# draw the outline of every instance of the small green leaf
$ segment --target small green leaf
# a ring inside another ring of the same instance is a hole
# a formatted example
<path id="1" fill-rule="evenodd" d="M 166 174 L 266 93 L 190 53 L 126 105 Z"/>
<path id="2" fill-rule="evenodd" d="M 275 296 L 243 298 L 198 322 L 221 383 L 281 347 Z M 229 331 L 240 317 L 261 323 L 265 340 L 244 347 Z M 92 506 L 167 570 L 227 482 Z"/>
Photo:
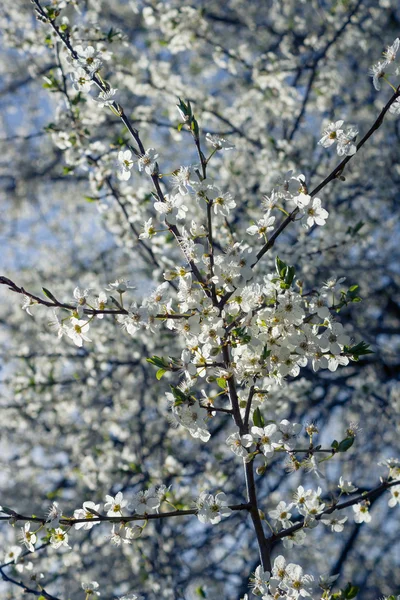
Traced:
<path id="1" fill-rule="evenodd" d="M 287 267 L 286 263 L 284 263 L 277 255 L 275 262 L 276 270 L 278 275 L 281 277 L 283 272 Z"/>
<path id="2" fill-rule="evenodd" d="M 164 358 L 160 357 L 154 355 L 154 356 L 147 358 L 146 361 L 155 366 L 161 369 L 162 368 L 166 369 L 164 368 L 168 367 L 168 364 Z"/>
<path id="3" fill-rule="evenodd" d="M 226 389 L 227 385 L 227 383 L 226 379 L 222 378 L 217 378 L 216 381 L 218 386 L 223 389 Z"/>
<path id="4" fill-rule="evenodd" d="M 15 511 L 5 506 L 2 506 L 2 511 L 0 512 L 4 512 L 3 513 L 11 515 L 15 514 Z"/>
<path id="5" fill-rule="evenodd" d="M 284 279 L 286 284 L 291 285 L 295 276 L 295 269 L 293 266 L 289 266 L 286 270 L 285 277 Z"/>
<path id="6" fill-rule="evenodd" d="M 338 449 L 339 445 L 338 441 L 336 440 L 335 440 L 331 443 L 331 447 L 336 450 Z"/>
<path id="7" fill-rule="evenodd" d="M 337 450 L 339 452 L 345 452 L 353 445 L 355 437 L 347 437 L 339 443 Z"/>
<path id="8" fill-rule="evenodd" d="M 43 287 L 42 288 L 43 292 L 45 296 L 54 302 L 58 303 L 57 302 L 57 301 L 53 294 L 47 289 Z"/>
<path id="9" fill-rule="evenodd" d="M 157 380 L 161 380 L 161 379 L 163 376 L 167 371 L 166 369 L 161 368 L 157 371 L 156 376 Z"/>
<path id="10" fill-rule="evenodd" d="M 255 426 L 260 427 L 264 427 L 265 423 L 264 419 L 261 413 L 259 408 L 257 407 L 254 412 L 253 415 L 253 422 Z"/>
<path id="11" fill-rule="evenodd" d="M 356 597 L 357 594 L 359 590 L 358 586 L 354 586 L 350 583 L 349 582 L 343 591 L 343 597 L 347 600 L 351 600 Z"/>

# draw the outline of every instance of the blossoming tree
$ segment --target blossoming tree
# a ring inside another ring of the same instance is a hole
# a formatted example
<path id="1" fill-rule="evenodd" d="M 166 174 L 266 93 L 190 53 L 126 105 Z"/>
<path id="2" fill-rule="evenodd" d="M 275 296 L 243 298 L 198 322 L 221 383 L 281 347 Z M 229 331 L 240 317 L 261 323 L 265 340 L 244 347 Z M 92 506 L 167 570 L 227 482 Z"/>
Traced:
<path id="1" fill-rule="evenodd" d="M 24 76 L 16 79 L 14 63 L 4 63 L 4 97 L 21 92 L 22 104 L 6 115 L 10 211 L 17 217 L 21 195 L 40 207 L 48 233 L 37 227 L 39 210 L 28 218 L 30 254 L 18 270 L 15 255 L 0 280 L 4 287 L 4 351 L 7 361 L 2 407 L 6 473 L 2 481 L 0 516 L 4 559 L 0 567 L 7 597 L 72 598 L 232 598 L 295 599 L 302 597 L 333 599 L 394 597 L 400 592 L 398 541 L 394 511 L 400 502 L 400 463 L 394 425 L 398 411 L 398 285 L 395 209 L 400 102 L 398 8 L 388 2 L 268 2 L 268 15 L 263 3 L 101 2 L 4 2 L 4 39 Z M 26 94 L 27 84 L 51 93 L 51 99 Z M 22 248 L 22 235 L 9 235 L 10 248 Z"/>

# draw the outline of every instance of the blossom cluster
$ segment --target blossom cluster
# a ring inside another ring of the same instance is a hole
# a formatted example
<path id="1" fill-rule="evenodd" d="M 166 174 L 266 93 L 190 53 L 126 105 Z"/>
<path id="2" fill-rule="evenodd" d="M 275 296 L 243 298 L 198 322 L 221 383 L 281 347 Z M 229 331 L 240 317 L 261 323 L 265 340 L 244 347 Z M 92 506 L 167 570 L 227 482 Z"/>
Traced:
<path id="1" fill-rule="evenodd" d="M 399 74 L 399 67 L 395 65 L 397 53 L 399 49 L 400 43 L 400 38 L 396 38 L 392 45 L 388 46 L 383 54 L 384 60 L 382 60 L 373 65 L 370 70 L 369 73 L 372 78 L 374 87 L 378 92 L 381 88 L 381 80 L 386 78 L 387 75 L 393 72 L 397 75 Z"/>
<path id="2" fill-rule="evenodd" d="M 282 596 L 292 600 L 296 600 L 300 597 L 311 597 L 313 576 L 304 573 L 302 567 L 294 563 L 287 563 L 284 556 L 280 555 L 275 558 L 271 573 L 263 570 L 261 566 L 258 566 L 251 581 L 254 595 L 261 596 L 263 600 L 271 600 Z"/>
<path id="3" fill-rule="evenodd" d="M 167 359 L 161 371 L 179 371 L 182 383 L 166 395 L 174 419 L 194 437 L 206 442 L 211 436 L 206 423 L 216 414 L 207 390 L 202 388 L 200 400 L 192 390 L 198 381 L 217 382 L 229 404 L 224 410 L 232 412 L 232 399 L 227 392 L 231 382 L 238 383 L 241 416 L 253 417 L 256 405 L 247 406 L 249 385 L 257 383 L 266 395 L 275 386 L 285 386 L 287 378 L 297 378 L 302 368 L 336 370 L 339 365 L 347 365 L 351 357 L 349 332 L 335 318 L 342 280 L 333 280 L 308 294 L 303 294 L 302 283 L 295 280 L 294 268 L 277 259 L 276 272 L 263 276 L 259 283 L 253 282 L 253 269 L 260 255 L 246 243 L 235 241 L 226 249 L 212 244 L 211 220 L 186 222 L 195 204 L 224 222 L 237 207 L 236 200 L 209 177 L 198 175 L 207 162 L 199 149 L 201 165 L 181 166 L 170 175 L 160 173 L 158 149 L 150 148 L 141 152 L 130 146 L 117 150 L 116 174 L 124 190 L 134 166 L 157 181 L 162 178 L 170 182 L 170 192 L 153 194 L 153 208 L 163 228 L 156 230 L 152 217 L 145 221 L 139 240 L 148 240 L 160 232 L 173 232 L 185 259 L 185 266 L 174 265 L 164 273 L 165 281 L 143 299 L 124 306 L 123 296 L 130 287 L 126 280 L 117 280 L 98 294 L 75 288 L 72 315 L 55 322 L 59 337 L 68 336 L 78 348 L 91 341 L 88 335 L 91 323 L 111 312 L 126 333 L 134 337 L 139 332 L 157 333 L 162 324 L 179 335 L 183 348 L 179 359 Z M 246 232 L 266 244 L 276 225 L 275 207 L 288 215 L 288 209 L 300 215 L 306 228 L 325 225 L 329 214 L 322 206 L 321 200 L 308 192 L 305 177 L 289 172 L 263 201 L 264 213 Z M 251 426 L 247 434 L 233 433 L 225 442 L 236 455 L 252 460 L 257 452 L 269 460 L 279 451 L 294 452 L 301 425 L 284 419 Z M 303 527 L 312 529 L 321 521 L 333 531 L 341 532 L 347 519 L 330 510 L 322 499 L 322 489 L 306 490 L 299 485 L 291 503 L 280 501 L 268 514 L 275 534 L 293 525 L 292 514 L 295 509 L 303 518 Z M 157 514 L 166 488 L 151 489 L 137 493 L 129 503 L 120 491 L 114 496 L 107 495 L 104 507 L 107 517 L 116 519 L 109 538 L 114 545 L 128 544 L 142 533 L 143 527 L 130 527 L 122 521 L 127 511 L 133 511 L 145 521 L 147 516 Z M 294 599 L 311 595 L 312 578 L 298 565 L 286 562 L 283 556 L 277 556 L 270 574 L 257 567 L 253 582 L 254 593 L 266 600 L 283 596 Z M 76 46 L 76 56 L 70 59 L 72 84 L 78 94 L 90 91 L 106 57 L 99 48 Z M 357 127 L 344 128 L 340 119 L 327 127 L 319 143 L 325 148 L 336 143 L 339 156 L 352 156 L 357 150 Z M 223 492 L 213 495 L 203 491 L 195 502 L 199 522 L 216 524 L 232 513 Z M 60 525 L 61 511 L 55 502 L 48 518 L 51 547 L 68 549 L 68 526 Z M 98 523 L 100 504 L 86 500 L 81 508 L 74 511 L 75 528 L 89 531 Z M 385 52 L 385 62 L 373 67 L 373 81 L 377 90 L 389 64 L 394 62 L 399 45 L 399 39 Z M 106 84 L 96 101 L 100 107 L 108 107 L 121 116 L 120 107 L 115 104 L 116 90 Z M 39 529 L 32 531 L 28 521 L 21 530 L 22 542 L 29 551 L 34 551 Z M 352 506 L 356 523 L 371 521 L 366 500 Z M 206 140 L 215 151 L 232 149 L 232 144 L 222 137 L 208 134 Z M 285 548 L 304 543 L 305 531 L 299 530 L 283 538 Z M 400 485 L 391 486 L 390 508 L 400 503 Z M 86 595 L 99 595 L 97 582 L 81 583 Z M 353 493 L 357 488 L 341 478 L 339 485 L 341 493 Z M 60 132 L 58 138 L 60 144 L 73 144 L 66 133 Z M 24 307 L 28 312 L 35 302 L 27 295 Z M 152 18 L 153 9 L 146 8 L 147 19 Z M 318 472 L 313 454 L 309 460 Z M 391 473 L 399 467 L 390 463 Z M 177 286 L 177 293 L 171 290 L 171 283 Z M 184 122 L 188 121 L 186 113 L 181 112 Z M 15 550 L 11 553 L 18 558 L 20 552 Z M 197 16 L 189 12 L 195 24 Z M 396 102 L 389 110 L 397 111 Z"/>
<path id="4" fill-rule="evenodd" d="M 352 156 L 357 152 L 356 139 L 359 132 L 357 127 L 349 127 L 345 130 L 343 127 L 344 120 L 340 120 L 329 124 L 323 132 L 323 137 L 320 139 L 319 144 L 326 148 L 331 147 L 336 141 L 337 145 L 337 154 L 340 156 Z"/>

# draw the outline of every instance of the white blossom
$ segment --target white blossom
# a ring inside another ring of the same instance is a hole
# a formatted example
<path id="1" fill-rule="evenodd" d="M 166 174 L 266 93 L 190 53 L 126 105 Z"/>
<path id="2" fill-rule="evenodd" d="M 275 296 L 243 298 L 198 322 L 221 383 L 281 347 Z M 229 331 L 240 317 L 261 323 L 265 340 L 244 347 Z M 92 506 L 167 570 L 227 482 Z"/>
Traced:
<path id="1" fill-rule="evenodd" d="M 229 516 L 232 512 L 232 511 L 227 505 L 226 495 L 222 492 L 218 493 L 214 496 L 206 492 L 202 492 L 196 501 L 196 505 L 198 509 L 197 514 L 198 519 L 203 523 L 207 523 L 216 524 L 220 522 L 222 518 Z"/>

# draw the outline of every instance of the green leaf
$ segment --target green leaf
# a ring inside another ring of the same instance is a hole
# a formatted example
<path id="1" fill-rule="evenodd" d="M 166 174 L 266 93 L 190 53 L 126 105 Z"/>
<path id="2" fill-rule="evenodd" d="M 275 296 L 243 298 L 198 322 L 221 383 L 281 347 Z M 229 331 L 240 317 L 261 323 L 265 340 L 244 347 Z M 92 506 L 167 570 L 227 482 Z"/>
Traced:
<path id="1" fill-rule="evenodd" d="M 337 440 L 335 440 L 331 443 L 331 447 L 336 450 L 338 450 L 339 444 Z"/>
<path id="2" fill-rule="evenodd" d="M 257 407 L 254 412 L 253 415 L 253 422 L 255 426 L 260 427 L 264 427 L 265 423 L 264 419 L 261 413 L 259 408 Z"/>
<path id="3" fill-rule="evenodd" d="M 196 589 L 196 594 L 201 598 L 207 598 L 206 592 L 204 591 L 203 587 L 200 587 Z"/>
<path id="4" fill-rule="evenodd" d="M 353 357 L 353 358 L 358 359 L 358 357 L 364 355 L 371 354 L 374 352 L 369 350 L 369 345 L 362 341 L 356 345 L 351 347 L 345 346 L 344 347 L 344 352 L 354 356 Z"/>
<path id="5" fill-rule="evenodd" d="M 45 296 L 54 302 L 58 303 L 57 302 L 57 301 L 53 294 L 47 289 L 43 287 L 42 288 L 43 292 Z"/>
<path id="6" fill-rule="evenodd" d="M 285 283 L 290 286 L 292 283 L 295 276 L 295 268 L 292 266 L 288 266 L 290 267 L 287 267 L 284 278 Z"/>
<path id="7" fill-rule="evenodd" d="M 5 506 L 2 506 L 2 512 L 6 514 L 12 515 L 15 514 L 15 511 Z"/>
<path id="8" fill-rule="evenodd" d="M 218 386 L 223 389 L 226 389 L 227 385 L 227 383 L 226 379 L 222 378 L 217 378 L 216 381 Z"/>
<path id="9" fill-rule="evenodd" d="M 168 363 L 166 361 L 163 357 L 159 357 L 155 355 L 154 356 L 147 358 L 146 357 L 146 361 L 155 366 L 159 368 L 164 368 L 168 367 Z"/>
<path id="10" fill-rule="evenodd" d="M 359 590 L 358 586 L 354 586 L 350 583 L 348 583 L 346 587 L 343 591 L 343 597 L 347 600 L 351 600 L 356 597 L 357 594 Z"/>
<path id="11" fill-rule="evenodd" d="M 287 267 L 286 263 L 284 263 L 277 255 L 275 262 L 276 270 L 278 275 L 281 277 L 283 272 Z"/>
<path id="12" fill-rule="evenodd" d="M 339 443 L 337 450 L 339 452 L 345 452 L 353 445 L 355 437 L 347 437 Z"/>
<path id="13" fill-rule="evenodd" d="M 161 379 L 163 376 L 167 371 L 166 369 L 161 368 L 157 371 L 156 376 L 157 380 L 161 380 Z"/>
<path id="14" fill-rule="evenodd" d="M 174 397 L 179 404 L 181 404 L 187 400 L 187 397 L 185 393 L 177 387 L 170 385 L 170 388 Z"/>

